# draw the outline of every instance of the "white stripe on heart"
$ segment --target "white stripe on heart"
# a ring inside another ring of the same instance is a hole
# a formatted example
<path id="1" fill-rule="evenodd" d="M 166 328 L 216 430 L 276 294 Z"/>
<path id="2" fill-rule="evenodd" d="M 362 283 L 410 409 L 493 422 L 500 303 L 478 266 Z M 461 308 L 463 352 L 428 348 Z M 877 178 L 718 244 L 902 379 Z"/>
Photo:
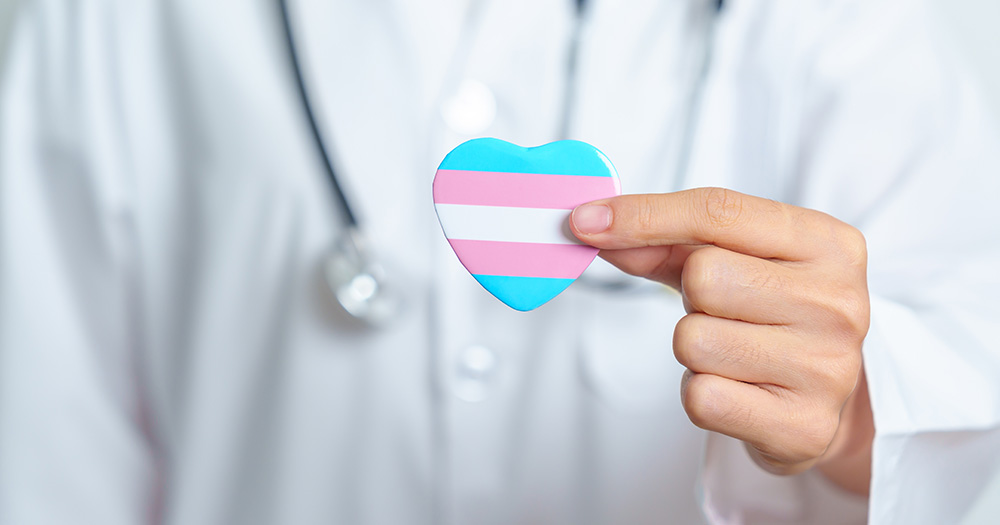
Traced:
<path id="1" fill-rule="evenodd" d="M 439 219 L 446 236 L 451 239 L 532 243 L 565 244 L 584 244 L 573 236 L 569 229 L 568 219 L 572 210 L 445 204 L 437 203 L 436 208 Z"/>

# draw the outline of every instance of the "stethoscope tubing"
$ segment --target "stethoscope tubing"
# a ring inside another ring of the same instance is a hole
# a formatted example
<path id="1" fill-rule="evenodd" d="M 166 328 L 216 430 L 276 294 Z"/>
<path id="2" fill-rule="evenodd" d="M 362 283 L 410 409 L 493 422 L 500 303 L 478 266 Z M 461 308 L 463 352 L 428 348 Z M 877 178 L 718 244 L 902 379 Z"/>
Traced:
<path id="1" fill-rule="evenodd" d="M 287 0 L 279 0 L 279 3 L 287 49 L 294 74 L 295 82 L 303 108 L 315 146 L 321 157 L 323 166 L 336 200 L 344 216 L 345 223 L 353 229 L 358 230 L 358 220 L 348 200 L 338 179 L 331 154 L 328 150 L 323 135 L 320 131 L 305 83 L 304 76 L 294 39 L 288 7 Z"/>

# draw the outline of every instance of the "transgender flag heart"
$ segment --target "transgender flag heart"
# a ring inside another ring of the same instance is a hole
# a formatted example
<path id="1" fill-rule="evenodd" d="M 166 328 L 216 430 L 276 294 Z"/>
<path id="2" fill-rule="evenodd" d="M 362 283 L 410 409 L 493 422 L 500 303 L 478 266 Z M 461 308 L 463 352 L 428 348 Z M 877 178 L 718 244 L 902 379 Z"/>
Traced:
<path id="1" fill-rule="evenodd" d="M 597 255 L 598 249 L 583 244 L 569 232 L 568 215 L 576 206 L 594 200 L 620 195 L 620 183 L 616 170 L 605 155 L 589 144 L 569 140 L 556 142 L 533 148 L 525 148 L 494 138 L 480 138 L 463 143 L 447 155 L 437 170 L 433 186 L 434 202 L 442 228 L 460 261 L 484 288 L 508 306 L 521 311 L 533 310 L 558 295 L 580 276 Z"/>

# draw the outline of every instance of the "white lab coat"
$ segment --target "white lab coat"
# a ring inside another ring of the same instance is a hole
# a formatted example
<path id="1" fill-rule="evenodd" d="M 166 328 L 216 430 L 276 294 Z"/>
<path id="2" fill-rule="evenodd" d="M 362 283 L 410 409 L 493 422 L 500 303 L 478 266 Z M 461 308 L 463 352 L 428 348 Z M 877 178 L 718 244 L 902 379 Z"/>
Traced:
<path id="1" fill-rule="evenodd" d="M 343 321 L 323 282 L 320 264 L 342 227 L 296 94 L 274 1 L 37 0 L 22 8 L 0 88 L 0 524 L 161 523 L 677 523 L 716 522 L 807 523 L 941 523 L 956 522 L 998 465 L 1000 417 L 998 148 L 977 98 L 914 0 L 732 0 L 712 33 L 711 1 L 594 2 L 582 32 L 576 96 L 569 135 L 596 144 L 616 163 L 626 194 L 716 184 L 825 211 L 862 229 L 869 244 L 872 328 L 863 350 L 877 430 L 870 500 L 847 496 L 815 473 L 775 478 L 752 465 L 736 441 L 693 428 L 676 395 L 681 368 L 670 355 L 671 327 L 683 313 L 678 296 L 663 290 L 628 296 L 578 284 L 534 313 L 514 313 L 483 291 L 459 264 L 436 224 L 429 185 L 436 165 L 448 149 L 477 134 L 535 146 L 558 138 L 573 14 L 569 0 L 291 2 L 302 61 L 320 122 L 368 237 L 405 286 L 408 309 L 388 330 L 364 331 Z M 709 48 L 713 56 L 698 102 L 691 94 Z M 605 264 L 591 273 L 615 276 Z"/>

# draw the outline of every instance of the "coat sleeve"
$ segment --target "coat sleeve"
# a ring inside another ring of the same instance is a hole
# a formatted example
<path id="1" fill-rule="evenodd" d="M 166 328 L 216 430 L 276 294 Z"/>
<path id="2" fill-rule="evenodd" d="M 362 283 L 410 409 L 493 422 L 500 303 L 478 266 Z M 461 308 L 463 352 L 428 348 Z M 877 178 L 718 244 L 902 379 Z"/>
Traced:
<path id="1" fill-rule="evenodd" d="M 9 53 L 0 73 L 0 523 L 137 523 L 150 521 L 154 472 L 134 370 L 138 337 L 134 296 L 128 186 L 124 178 L 127 168 L 114 96 L 113 32 L 108 28 L 110 2 L 25 2 L 18 11 Z"/>
<path id="2" fill-rule="evenodd" d="M 784 200 L 829 213 L 861 229 L 868 242 L 872 325 L 862 350 L 876 428 L 867 519 L 872 524 L 957 523 L 997 471 L 1000 454 L 1000 356 L 997 335 L 1000 312 L 1000 208 L 1000 146 L 991 118 L 950 44 L 939 33 L 923 2 L 892 0 L 800 3 L 799 34 L 785 45 L 796 48 L 793 68 L 772 81 L 783 86 L 780 160 L 774 164 L 787 171 Z M 839 493 L 815 472 L 779 479 L 756 470 L 734 442 L 714 435 L 709 442 L 703 486 L 708 517 L 720 521 L 755 522 L 828 522 L 830 509 L 855 509 L 859 501 Z M 848 522 L 849 514 L 833 515 L 836 522 Z"/>

